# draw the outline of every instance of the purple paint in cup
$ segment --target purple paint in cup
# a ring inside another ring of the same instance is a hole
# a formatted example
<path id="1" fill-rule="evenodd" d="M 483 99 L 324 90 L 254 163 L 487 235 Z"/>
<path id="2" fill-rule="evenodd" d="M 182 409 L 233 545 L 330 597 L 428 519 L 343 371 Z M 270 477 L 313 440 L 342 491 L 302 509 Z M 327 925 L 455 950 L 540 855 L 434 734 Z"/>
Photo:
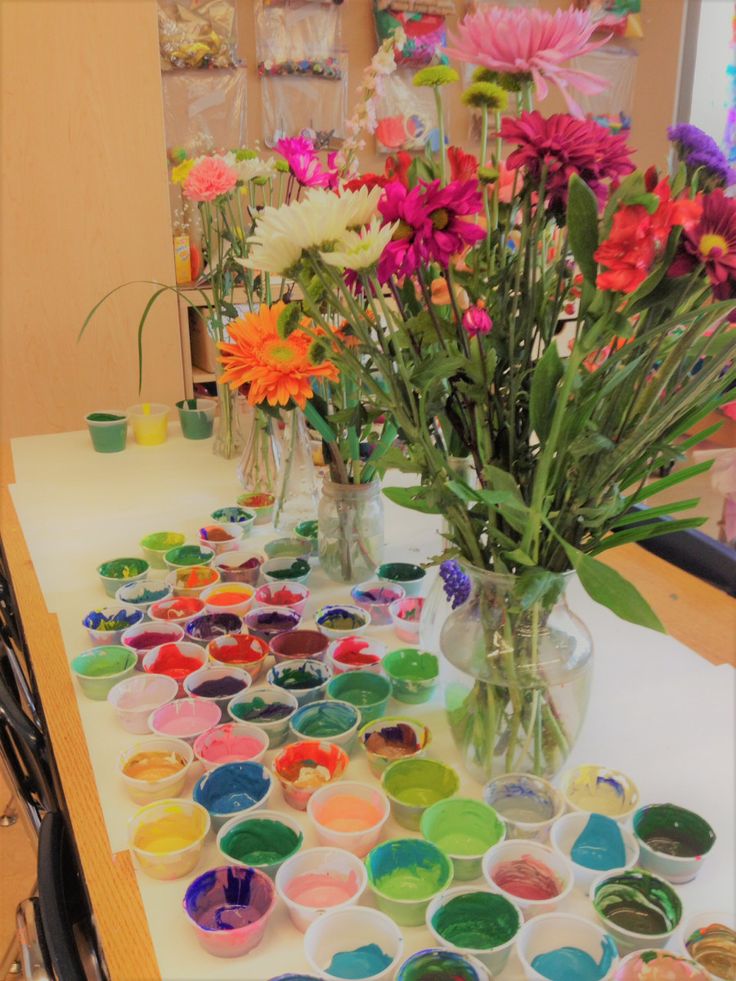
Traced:
<path id="1" fill-rule="evenodd" d="M 262 939 L 276 900 L 275 886 L 266 874 L 255 868 L 232 866 L 223 866 L 206 872 L 196 878 L 187 888 L 183 902 L 184 909 L 201 945 L 208 953 L 222 957 L 234 957 L 241 956 L 256 947 Z"/>

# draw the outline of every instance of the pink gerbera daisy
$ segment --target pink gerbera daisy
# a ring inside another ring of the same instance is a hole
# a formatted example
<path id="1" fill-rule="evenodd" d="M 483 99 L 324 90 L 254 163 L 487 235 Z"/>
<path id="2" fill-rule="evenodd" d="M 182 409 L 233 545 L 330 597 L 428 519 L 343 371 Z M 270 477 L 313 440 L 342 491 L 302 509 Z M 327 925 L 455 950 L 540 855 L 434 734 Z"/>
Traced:
<path id="1" fill-rule="evenodd" d="M 334 188 L 337 183 L 337 176 L 336 172 L 324 169 L 311 141 L 303 136 L 291 138 L 283 138 L 276 143 L 275 150 L 285 158 L 291 173 L 302 186 L 313 188 Z"/>
<path id="2" fill-rule="evenodd" d="M 717 300 L 726 300 L 736 297 L 736 199 L 726 197 L 721 188 L 702 196 L 702 211 L 698 222 L 684 229 L 680 242 L 680 250 L 669 271 L 670 276 L 685 275 L 702 264 L 712 287 L 713 295 Z M 736 317 L 736 312 L 728 318 Z"/>

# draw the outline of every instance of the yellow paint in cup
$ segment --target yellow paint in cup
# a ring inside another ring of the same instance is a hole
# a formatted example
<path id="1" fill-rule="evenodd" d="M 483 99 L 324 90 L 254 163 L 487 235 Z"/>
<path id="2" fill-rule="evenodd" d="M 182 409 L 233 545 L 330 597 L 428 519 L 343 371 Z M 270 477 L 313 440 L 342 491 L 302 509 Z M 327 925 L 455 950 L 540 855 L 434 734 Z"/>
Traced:
<path id="1" fill-rule="evenodd" d="M 157 445 L 165 442 L 167 437 L 168 417 L 169 407 L 163 404 L 151 403 L 143 403 L 131 407 L 128 411 L 135 440 L 139 445 Z"/>
<path id="2" fill-rule="evenodd" d="M 143 871 L 154 878 L 173 879 L 187 874 L 196 866 L 206 837 L 210 828 L 210 817 L 205 808 L 193 801 L 168 799 L 149 804 L 139 810 L 131 820 L 129 831 L 130 845 Z"/>

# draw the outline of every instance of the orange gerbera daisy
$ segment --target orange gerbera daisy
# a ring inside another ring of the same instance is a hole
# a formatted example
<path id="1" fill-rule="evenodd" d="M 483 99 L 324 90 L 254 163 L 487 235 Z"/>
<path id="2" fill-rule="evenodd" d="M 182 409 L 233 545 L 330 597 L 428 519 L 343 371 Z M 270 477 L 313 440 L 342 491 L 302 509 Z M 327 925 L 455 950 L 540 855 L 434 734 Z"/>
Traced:
<path id="1" fill-rule="evenodd" d="M 292 399 L 301 409 L 312 396 L 312 380 L 317 377 L 333 381 L 338 377 L 337 367 L 328 360 L 315 365 L 308 356 L 313 339 L 301 330 L 295 330 L 286 340 L 278 334 L 278 319 L 286 304 L 279 302 L 270 307 L 264 305 L 256 312 L 230 322 L 227 327 L 232 343 L 223 342 L 217 343 L 221 354 L 219 361 L 226 367 L 221 379 L 235 389 L 248 385 L 247 399 L 250 404 L 257 405 L 267 401 L 271 406 L 285 405 Z"/>

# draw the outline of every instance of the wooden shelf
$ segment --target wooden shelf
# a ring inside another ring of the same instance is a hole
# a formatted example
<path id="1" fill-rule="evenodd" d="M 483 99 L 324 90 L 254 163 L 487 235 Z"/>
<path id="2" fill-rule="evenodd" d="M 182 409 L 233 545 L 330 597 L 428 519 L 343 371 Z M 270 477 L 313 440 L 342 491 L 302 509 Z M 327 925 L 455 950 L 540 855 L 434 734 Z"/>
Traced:
<path id="1" fill-rule="evenodd" d="M 215 381 L 215 372 L 208 372 L 194 365 L 192 367 L 192 380 L 193 384 L 201 384 Z"/>

